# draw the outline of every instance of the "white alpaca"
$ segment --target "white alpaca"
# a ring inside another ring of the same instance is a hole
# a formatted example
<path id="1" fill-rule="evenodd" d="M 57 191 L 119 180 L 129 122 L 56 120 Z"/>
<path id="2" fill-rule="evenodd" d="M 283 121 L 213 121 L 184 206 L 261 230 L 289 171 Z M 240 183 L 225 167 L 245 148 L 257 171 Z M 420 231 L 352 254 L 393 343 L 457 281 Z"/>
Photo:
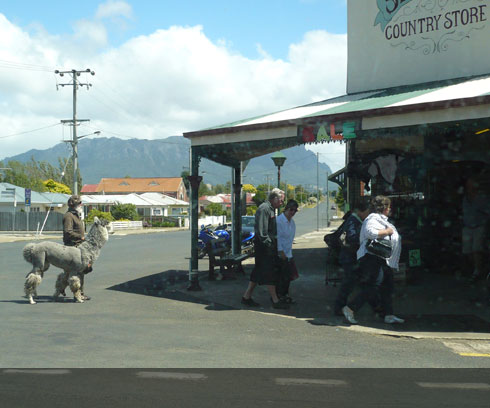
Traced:
<path id="1" fill-rule="evenodd" d="M 58 298 L 61 293 L 64 293 L 65 288 L 69 285 L 77 302 L 83 303 L 80 277 L 88 266 L 93 264 L 98 257 L 101 249 L 108 239 L 108 232 L 106 226 L 107 222 L 94 217 L 94 222 L 89 231 L 85 240 L 77 247 L 67 246 L 57 243 L 49 241 L 37 243 L 30 243 L 25 246 L 23 250 L 23 255 L 25 260 L 33 265 L 32 269 L 26 277 L 24 288 L 26 296 L 27 296 L 31 305 L 36 303 L 33 298 L 36 294 L 36 290 L 42 280 L 44 273 L 51 264 L 64 270 L 58 276 L 55 287 L 54 299 Z"/>

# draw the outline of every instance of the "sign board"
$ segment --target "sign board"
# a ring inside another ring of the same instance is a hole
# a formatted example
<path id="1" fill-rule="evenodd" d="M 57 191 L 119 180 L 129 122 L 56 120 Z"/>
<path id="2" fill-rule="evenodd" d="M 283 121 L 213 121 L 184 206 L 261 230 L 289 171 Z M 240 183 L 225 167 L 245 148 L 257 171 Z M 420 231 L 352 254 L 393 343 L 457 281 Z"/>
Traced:
<path id="1" fill-rule="evenodd" d="M 357 138 L 356 132 L 360 129 L 360 121 L 349 121 L 351 122 L 335 123 L 322 122 L 310 125 L 302 126 L 298 126 L 298 131 L 297 138 L 300 143 L 310 143 L 321 142 L 340 141 Z"/>
<path id="2" fill-rule="evenodd" d="M 409 266 L 412 267 L 421 266 L 422 262 L 421 263 L 421 258 L 420 249 L 412 249 L 414 250 L 409 250 Z"/>
<path id="3" fill-rule="evenodd" d="M 4 196 L 8 197 L 12 197 L 14 202 L 14 206 L 15 208 L 17 203 L 15 191 L 17 189 L 13 188 L 7 188 L 1 192 L 1 195 Z"/>
<path id="4" fill-rule="evenodd" d="M 25 191 L 25 206 L 30 206 L 31 204 L 31 189 L 26 188 Z"/>
<path id="5" fill-rule="evenodd" d="M 351 93 L 450 79 L 486 74 L 490 72 L 490 2 L 486 0 L 348 0 L 348 69 L 347 92 Z"/>

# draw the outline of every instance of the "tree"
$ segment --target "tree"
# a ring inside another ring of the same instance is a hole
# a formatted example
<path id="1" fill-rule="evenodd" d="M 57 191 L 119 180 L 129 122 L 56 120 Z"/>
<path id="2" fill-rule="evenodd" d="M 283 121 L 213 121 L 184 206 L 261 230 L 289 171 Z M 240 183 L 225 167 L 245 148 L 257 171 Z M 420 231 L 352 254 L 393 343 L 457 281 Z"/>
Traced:
<path id="1" fill-rule="evenodd" d="M 226 211 L 223 210 L 221 204 L 217 203 L 211 203 L 204 209 L 204 213 L 207 215 L 222 215 L 226 214 Z"/>
<path id="2" fill-rule="evenodd" d="M 124 204 L 116 202 L 116 204 L 111 208 L 110 212 L 112 216 L 113 216 L 115 220 L 122 220 L 120 219 L 129 220 L 138 220 L 139 216 L 137 212 L 135 204 Z"/>
<path id="3" fill-rule="evenodd" d="M 246 192 L 247 193 L 251 193 L 255 194 L 257 191 L 257 189 L 251 184 L 244 184 L 242 187 L 242 191 Z"/>
<path id="4" fill-rule="evenodd" d="M 339 187 L 335 199 L 335 203 L 337 204 L 338 208 L 343 208 L 345 204 L 344 192 L 343 191 L 342 187 Z"/>
<path id="5" fill-rule="evenodd" d="M 72 194 L 72 193 L 71 189 L 67 186 L 65 184 L 56 182 L 52 179 L 49 179 L 43 182 L 43 183 L 47 191 L 51 192 L 67 194 Z"/>
<path id="6" fill-rule="evenodd" d="M 199 186 L 199 188 L 198 193 L 199 197 L 207 195 L 211 195 L 213 192 L 214 191 L 210 190 L 207 184 L 203 182 L 201 182 Z"/>
<path id="7" fill-rule="evenodd" d="M 59 168 L 57 168 L 45 161 L 37 162 L 31 156 L 31 160 L 25 163 L 17 161 L 9 161 L 6 165 L 0 163 L 1 167 L 7 167 L 11 169 L 5 171 L 1 181 L 16 185 L 20 187 L 29 188 L 35 191 L 42 192 L 47 191 L 44 182 L 50 179 L 56 182 L 62 182 L 68 186 L 73 186 L 73 167 L 71 159 L 66 159 L 58 158 Z M 82 179 L 78 171 L 78 183 L 82 186 Z"/>
<path id="8" fill-rule="evenodd" d="M 214 192 L 217 194 L 225 193 L 226 189 L 226 187 L 222 184 L 217 184 L 214 189 Z"/>
<path id="9" fill-rule="evenodd" d="M 187 195 L 190 196 L 190 183 L 188 179 L 189 174 L 190 175 L 189 171 L 186 170 L 181 172 L 181 177 L 183 180 L 184 185 L 186 189 Z"/>

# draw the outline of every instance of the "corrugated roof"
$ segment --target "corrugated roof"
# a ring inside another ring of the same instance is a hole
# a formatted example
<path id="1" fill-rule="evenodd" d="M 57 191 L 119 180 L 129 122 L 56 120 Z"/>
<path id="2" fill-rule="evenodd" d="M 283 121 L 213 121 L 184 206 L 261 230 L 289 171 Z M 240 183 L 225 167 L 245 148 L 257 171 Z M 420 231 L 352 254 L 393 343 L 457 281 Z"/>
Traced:
<path id="1" fill-rule="evenodd" d="M 86 184 L 82 186 L 81 193 L 89 194 L 92 193 L 97 192 L 97 190 L 98 184 Z"/>
<path id="2" fill-rule="evenodd" d="M 184 206 L 188 206 L 189 204 L 188 202 L 171 197 L 161 193 L 144 193 L 139 196 L 146 200 L 151 200 L 154 202 L 158 203 L 160 205 L 171 205 Z"/>
<path id="3" fill-rule="evenodd" d="M 55 204 L 67 204 L 67 200 L 71 196 L 67 194 L 44 192 L 42 193 L 34 191 L 31 191 L 31 204 L 42 204 L 46 205 Z M 3 191 L 7 188 L 15 188 L 15 193 L 17 203 L 23 203 L 25 199 L 25 188 L 21 187 L 8 183 L 0 183 L 0 191 Z M 11 197 L 5 197 L 0 194 L 0 202 L 11 202 L 13 201 Z"/>
<path id="4" fill-rule="evenodd" d="M 95 192 L 113 193 L 112 192 L 116 193 L 157 192 L 177 192 L 182 180 L 180 177 L 155 177 L 151 178 L 102 178 Z"/>
<path id="5" fill-rule="evenodd" d="M 174 205 L 184 206 L 188 206 L 187 202 L 175 199 L 159 193 L 145 193 L 140 195 L 132 193 L 131 194 L 111 195 L 85 195 L 81 196 L 83 205 L 106 205 L 118 203 L 125 204 L 132 204 L 138 207 L 150 207 Z"/>
<path id="6" fill-rule="evenodd" d="M 463 78 L 458 80 L 444 81 L 393 88 L 347 95 L 286 110 L 221 125 L 198 132 L 187 132 L 191 137 L 193 133 L 206 132 L 212 130 L 285 121 L 291 121 L 322 116 L 379 109 L 380 110 L 393 108 L 406 107 L 411 105 L 428 104 L 490 95 L 490 75 L 473 78 Z"/>

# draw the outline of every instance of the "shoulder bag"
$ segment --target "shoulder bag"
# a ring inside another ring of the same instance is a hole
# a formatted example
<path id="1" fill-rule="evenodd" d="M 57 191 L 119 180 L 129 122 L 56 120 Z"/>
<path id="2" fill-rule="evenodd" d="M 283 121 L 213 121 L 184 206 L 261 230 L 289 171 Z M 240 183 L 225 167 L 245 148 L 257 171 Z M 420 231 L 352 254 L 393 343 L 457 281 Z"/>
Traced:
<path id="1" fill-rule="evenodd" d="M 381 239 L 371 239 L 367 241 L 366 245 L 366 249 L 368 253 L 379 257 L 385 259 L 387 259 L 391 257 L 393 247 L 392 246 L 393 243 L 390 238 L 389 240 Z"/>

